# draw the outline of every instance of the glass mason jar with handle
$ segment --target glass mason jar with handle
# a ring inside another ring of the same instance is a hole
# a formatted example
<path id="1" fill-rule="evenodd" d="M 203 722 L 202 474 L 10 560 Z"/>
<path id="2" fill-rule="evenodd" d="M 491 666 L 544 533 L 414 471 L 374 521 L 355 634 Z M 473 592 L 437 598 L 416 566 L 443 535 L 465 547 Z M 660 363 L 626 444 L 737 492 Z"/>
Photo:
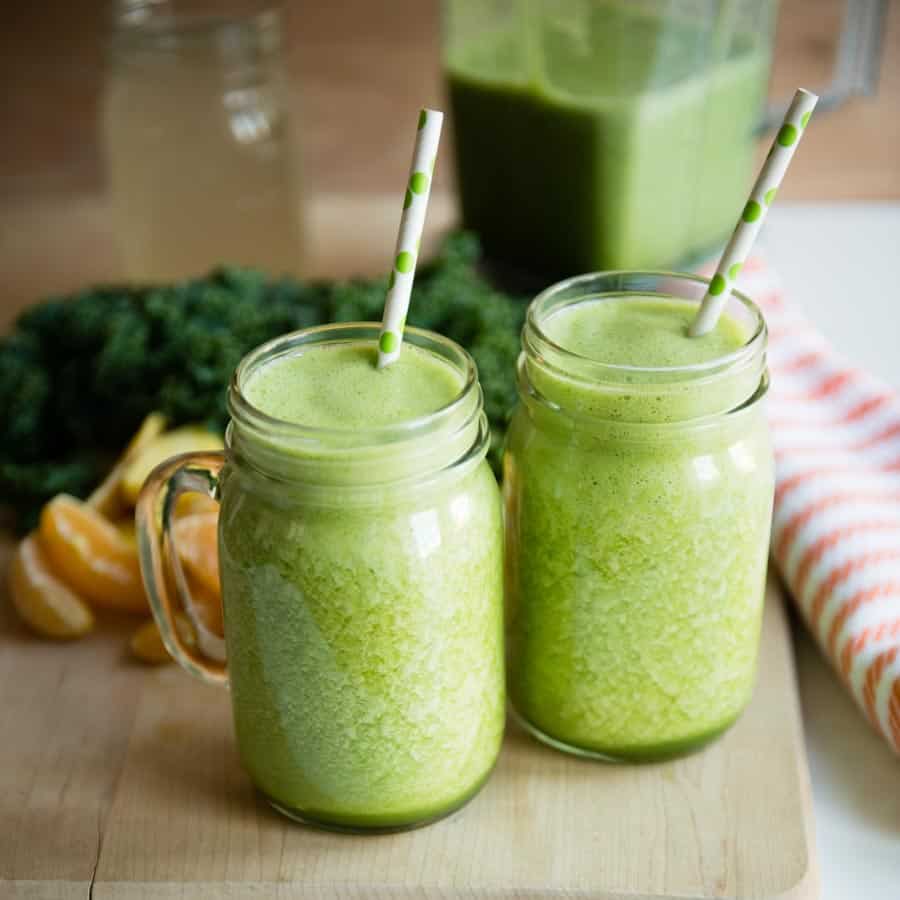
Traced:
<path id="1" fill-rule="evenodd" d="M 580 754 L 618 760 L 655 759 L 687 752 L 729 728 L 749 701 L 753 686 L 763 602 L 774 479 L 772 453 L 763 402 L 767 387 L 765 322 L 751 301 L 736 293 L 715 335 L 689 339 L 685 329 L 707 287 L 702 278 L 637 272 L 580 276 L 547 289 L 529 307 L 518 368 L 519 404 L 511 422 L 504 463 L 507 540 L 507 608 L 508 689 L 513 710 L 531 732 L 552 746 Z"/>
<path id="2" fill-rule="evenodd" d="M 336 829 L 370 831 L 403 829 L 437 819 L 465 803 L 487 779 L 499 751 L 505 716 L 502 625 L 502 527 L 499 491 L 485 457 L 490 437 L 474 363 L 461 347 L 433 333 L 406 328 L 404 354 L 424 355 L 457 385 L 452 401 L 428 415 L 371 428 L 313 428 L 277 419 L 256 406 L 260 374 L 273 364 L 304 354 L 333 354 L 349 346 L 377 346 L 378 324 L 350 324 L 311 329 L 280 338 L 253 351 L 237 368 L 229 393 L 230 424 L 224 454 L 187 455 L 164 463 L 146 483 L 136 512 L 142 569 L 155 617 L 170 653 L 189 671 L 205 680 L 230 685 L 239 754 L 253 782 L 277 809 L 302 821 Z M 220 499 L 219 546 L 227 664 L 204 657 L 203 646 L 217 653 L 197 616 L 193 617 L 201 650 L 188 645 L 174 623 L 176 611 L 193 609 L 172 541 L 171 514 L 179 495 L 191 491 Z"/>
<path id="3" fill-rule="evenodd" d="M 726 240 L 743 205 L 768 86 L 777 3 L 767 0 L 443 0 L 443 61 L 453 121 L 458 181 L 464 224 L 480 234 L 489 256 L 513 266 L 558 276 L 603 269 L 683 267 Z M 884 0 L 849 0 L 832 89 L 821 90 L 826 107 L 867 86 L 858 63 L 876 57 L 879 12 Z"/>

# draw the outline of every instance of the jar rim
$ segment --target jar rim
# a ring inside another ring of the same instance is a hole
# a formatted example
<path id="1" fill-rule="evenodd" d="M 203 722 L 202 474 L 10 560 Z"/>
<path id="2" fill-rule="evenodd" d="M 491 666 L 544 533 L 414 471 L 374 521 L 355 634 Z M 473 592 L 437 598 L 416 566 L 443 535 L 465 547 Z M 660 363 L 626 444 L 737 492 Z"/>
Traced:
<path id="1" fill-rule="evenodd" d="M 580 428 L 589 427 L 589 423 L 601 426 L 618 428 L 622 434 L 627 433 L 631 442 L 639 442 L 644 439 L 658 440 L 661 435 L 676 436 L 714 427 L 722 419 L 731 419 L 746 413 L 755 408 L 767 397 L 770 387 L 770 377 L 767 370 L 763 370 L 755 389 L 739 404 L 719 411 L 688 418 L 678 418 L 663 421 L 639 420 L 606 417 L 592 413 L 569 409 L 538 391 L 530 381 L 524 371 L 524 358 L 521 354 L 517 364 L 517 384 L 520 398 L 529 398 L 557 414 L 562 413 L 569 420 L 579 423 Z"/>
<path id="2" fill-rule="evenodd" d="M 660 270 L 610 270 L 577 275 L 553 284 L 542 291 L 529 303 L 523 335 L 523 343 L 529 344 L 528 338 L 537 338 L 538 349 L 545 347 L 557 354 L 562 362 L 569 359 L 576 363 L 590 366 L 592 374 L 601 375 L 608 372 L 610 381 L 620 381 L 629 376 L 670 376 L 679 380 L 691 376 L 702 378 L 747 363 L 764 348 L 767 340 L 767 326 L 761 311 L 754 301 L 738 290 L 732 290 L 731 294 L 755 320 L 755 326 L 744 344 L 730 353 L 700 362 L 674 366 L 644 366 L 610 363 L 577 353 L 561 345 L 548 336 L 541 326 L 550 301 L 562 294 L 585 286 L 582 296 L 572 298 L 566 306 L 590 299 L 648 296 L 669 296 L 689 302 L 692 298 L 663 293 L 650 287 L 644 290 L 628 287 L 605 290 L 589 290 L 587 286 L 602 281 L 644 279 L 650 281 L 666 279 L 697 286 L 702 285 L 705 291 L 711 280 L 703 276 Z M 563 308 L 562 303 L 553 310 Z"/>
<path id="3" fill-rule="evenodd" d="M 355 341 L 370 341 L 376 346 L 382 324 L 373 322 L 343 322 L 315 326 L 286 333 L 260 345 L 245 355 L 234 371 L 229 386 L 227 400 L 228 411 L 233 421 L 240 427 L 263 433 L 268 437 L 290 444 L 336 445 L 345 450 L 364 450 L 424 437 L 453 422 L 479 389 L 476 364 L 470 354 L 455 341 L 429 330 L 408 326 L 404 330 L 404 341 L 437 354 L 464 375 L 460 392 L 448 403 L 429 413 L 394 424 L 365 428 L 341 428 L 310 426 L 271 416 L 250 402 L 243 391 L 248 380 L 259 367 L 279 356 L 286 355 L 304 346 L 313 347 Z"/>

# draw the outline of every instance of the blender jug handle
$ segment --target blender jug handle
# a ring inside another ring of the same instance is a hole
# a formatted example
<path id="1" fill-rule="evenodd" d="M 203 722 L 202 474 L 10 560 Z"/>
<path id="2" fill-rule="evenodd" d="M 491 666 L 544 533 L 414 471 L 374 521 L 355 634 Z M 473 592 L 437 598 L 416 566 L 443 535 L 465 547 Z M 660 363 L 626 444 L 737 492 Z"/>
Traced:
<path id="1" fill-rule="evenodd" d="M 830 81 L 820 92 L 819 111 L 837 108 L 853 96 L 874 94 L 877 88 L 882 49 L 882 39 L 887 8 L 887 0 L 845 0 L 844 13 L 840 37 L 832 68 Z M 787 99 L 769 105 L 760 129 L 767 130 L 779 124 L 785 113 L 788 103 Z"/>

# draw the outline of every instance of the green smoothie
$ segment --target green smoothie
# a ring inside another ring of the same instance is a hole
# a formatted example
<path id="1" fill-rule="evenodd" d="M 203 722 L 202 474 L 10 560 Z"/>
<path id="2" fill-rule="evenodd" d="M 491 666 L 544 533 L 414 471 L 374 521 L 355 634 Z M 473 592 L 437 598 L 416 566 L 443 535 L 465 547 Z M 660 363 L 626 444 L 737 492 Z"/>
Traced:
<path id="1" fill-rule="evenodd" d="M 648 367 L 681 367 L 710 361 L 734 353 L 746 343 L 747 336 L 739 324 L 727 316 L 721 317 L 715 328 L 699 338 L 689 338 L 688 329 L 696 313 L 695 305 L 670 297 L 649 296 L 611 298 L 601 302 L 587 301 L 564 308 L 544 321 L 542 330 L 553 341 L 571 353 L 613 366 Z"/>
<path id="2" fill-rule="evenodd" d="M 253 410 L 301 427 L 300 435 L 279 427 L 251 428 L 248 413 L 233 417 L 229 465 L 221 479 L 220 555 L 229 671 L 239 752 L 254 782 L 279 809 L 306 821 L 349 829 L 392 829 L 431 821 L 464 803 L 485 782 L 498 753 L 504 724 L 501 515 L 497 485 L 485 461 L 478 391 L 466 390 L 465 373 L 434 352 L 407 342 L 397 363 L 377 371 L 375 331 L 371 340 L 327 341 L 276 353 L 245 371 L 240 391 Z"/>
<path id="3" fill-rule="evenodd" d="M 478 232 L 489 254 L 525 268 L 558 274 L 605 269 L 670 268 L 726 239 L 745 197 L 754 146 L 753 137 L 765 96 L 769 66 L 768 38 L 740 33 L 720 48 L 710 22 L 675 17 L 671 4 L 658 4 L 666 17 L 632 3 L 599 2 L 581 5 L 582 14 L 570 18 L 555 4 L 525 6 L 505 23 L 446 41 L 445 65 L 454 124 L 458 181 L 465 224 Z"/>
<path id="4" fill-rule="evenodd" d="M 376 355 L 372 347 L 359 343 L 344 343 L 310 352 L 286 356 L 261 368 L 247 384 L 244 394 L 251 404 L 277 419 L 314 428 L 339 429 L 366 429 L 395 424 L 427 415 L 448 405 L 460 394 L 463 384 L 461 375 L 448 364 L 434 355 L 413 347 L 404 352 L 395 363 L 382 369 L 375 368 Z"/>
<path id="5" fill-rule="evenodd" d="M 521 402 L 511 425 L 505 462 L 508 544 L 508 689 L 516 712 L 539 737 L 567 750 L 617 759 L 654 759 L 686 751 L 725 730 L 743 710 L 752 692 L 763 598 L 773 486 L 773 465 L 766 422 L 758 397 L 765 361 L 743 322 L 724 316 L 712 333 L 695 340 L 686 331 L 697 305 L 672 296 L 593 297 L 552 310 L 526 328 L 526 351 L 520 363 Z"/>

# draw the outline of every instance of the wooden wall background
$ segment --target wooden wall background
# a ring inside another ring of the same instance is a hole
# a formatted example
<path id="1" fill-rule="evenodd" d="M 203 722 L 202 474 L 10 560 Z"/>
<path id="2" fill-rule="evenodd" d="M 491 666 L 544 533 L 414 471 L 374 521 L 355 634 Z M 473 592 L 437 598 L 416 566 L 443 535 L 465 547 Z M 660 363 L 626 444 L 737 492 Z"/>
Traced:
<path id="1" fill-rule="evenodd" d="M 425 102 L 440 103 L 438 0 L 286 0 L 291 68 L 304 128 L 304 161 L 308 184 L 312 191 L 387 192 L 403 181 L 408 152 L 408 110 Z M 103 167 L 95 127 L 103 72 L 103 46 L 107 1 L 95 0 L 50 0 L 44 3 L 0 3 L 0 79 L 4 87 L 0 160 L 0 197 L 31 197 L 44 192 L 103 190 Z M 786 181 L 781 200 L 900 199 L 900 0 L 890 0 L 878 97 L 856 99 L 845 108 L 820 119 L 803 146 L 804 165 Z M 773 93 L 783 95 L 800 82 L 814 88 L 825 81 L 845 0 L 782 0 Z M 348 141 L 348 122 L 368 140 Z"/>

